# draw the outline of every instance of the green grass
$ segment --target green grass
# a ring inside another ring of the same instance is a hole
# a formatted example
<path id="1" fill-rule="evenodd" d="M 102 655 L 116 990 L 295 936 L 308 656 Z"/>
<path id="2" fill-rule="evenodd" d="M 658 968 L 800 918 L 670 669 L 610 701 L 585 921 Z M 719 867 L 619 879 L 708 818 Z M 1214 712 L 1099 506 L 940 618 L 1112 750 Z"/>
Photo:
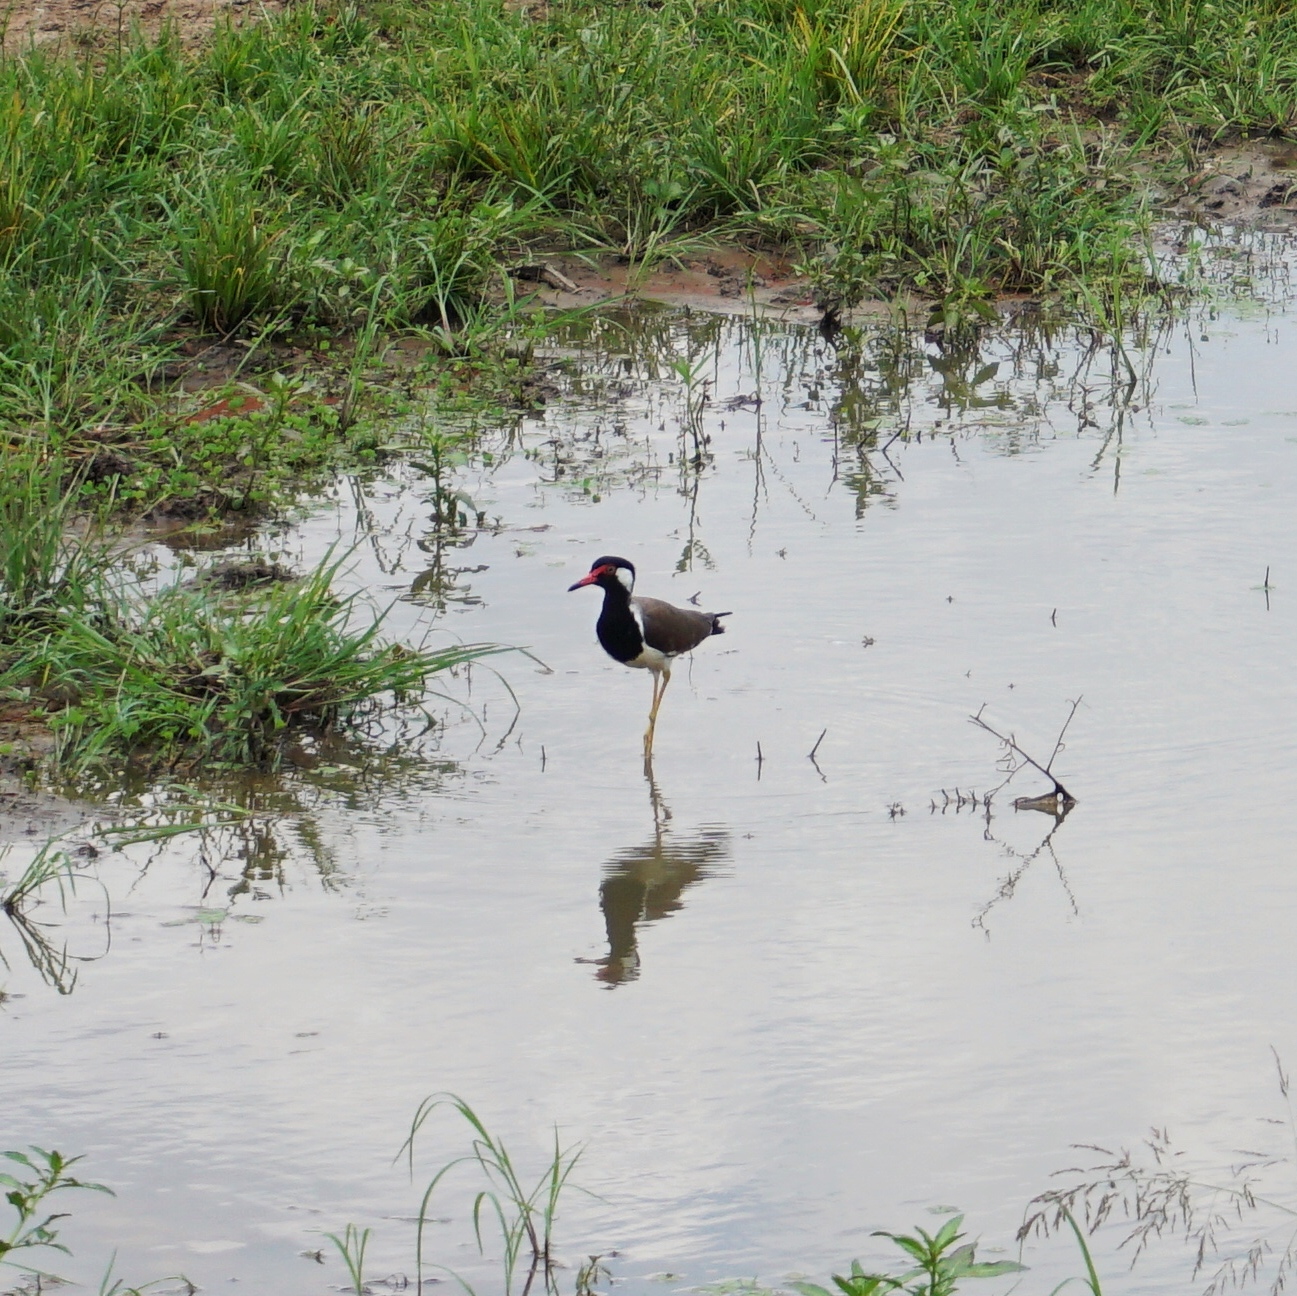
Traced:
<path id="1" fill-rule="evenodd" d="M 552 1154 L 531 1188 L 527 1186 L 524 1174 L 501 1140 L 466 1101 L 451 1093 L 438 1093 L 422 1100 L 414 1116 L 409 1134 L 398 1155 L 405 1154 L 413 1178 L 415 1146 L 430 1119 L 443 1108 L 454 1112 L 469 1126 L 470 1151 L 443 1164 L 427 1184 L 420 1203 L 416 1237 L 416 1288 L 422 1289 L 426 1266 L 425 1253 L 425 1232 L 433 1196 L 447 1175 L 463 1164 L 477 1168 L 482 1186 L 474 1196 L 472 1211 L 473 1228 L 479 1252 L 484 1252 L 483 1218 L 494 1222 L 502 1246 L 503 1296 L 529 1296 L 534 1287 L 550 1296 L 559 1296 L 559 1263 L 555 1258 L 554 1233 L 561 1198 L 581 1154 L 581 1148 L 562 1148 L 555 1129 Z M 474 1290 L 462 1277 L 448 1270 L 469 1296 L 475 1296 Z M 359 1287 L 359 1268 L 352 1271 Z"/>
<path id="2" fill-rule="evenodd" d="M 353 727 L 393 706 L 418 705 L 432 676 L 499 650 L 487 645 L 461 645 L 435 651 L 402 647 L 380 638 L 381 618 L 362 614 L 355 595 L 343 599 L 332 593 L 341 560 L 325 561 L 302 579 L 230 595 L 200 583 L 176 584 L 147 597 L 109 580 L 99 584 L 89 605 L 76 615 L 61 615 L 13 642 L 0 685 L 25 698 L 57 736 L 55 763 L 62 772 L 74 775 L 129 760 L 154 768 L 274 765 L 289 742 L 305 733 L 317 737 Z"/>
<path id="3" fill-rule="evenodd" d="M 188 50 L 173 37 L 133 38 L 84 60 L 35 50 L 0 60 L 0 420 L 71 461 L 101 431 L 171 426 L 200 400 L 167 381 L 182 344 L 194 335 L 279 342 L 312 331 L 423 332 L 442 359 L 487 384 L 519 330 L 535 327 L 508 292 L 507 267 L 537 249 L 604 251 L 647 263 L 709 238 L 781 247 L 802 260 L 827 307 L 911 289 L 937 300 L 945 322 L 977 318 L 979 305 L 1001 291 L 1057 296 L 1085 314 L 1114 288 L 1137 296 L 1150 288 L 1142 239 L 1149 221 L 1139 163 L 1185 159 L 1198 144 L 1232 133 L 1281 133 L 1295 124 L 1297 31 L 1279 0 L 1073 0 L 665 0 L 659 8 L 557 0 L 537 17 L 482 0 L 451 6 L 380 0 L 367 4 L 304 3 Z M 127 449 L 115 464 L 122 504 L 141 505 L 182 486 Z M 179 448 L 184 489 L 213 510 L 239 504 L 211 489 L 227 459 Z M 244 379 L 284 371 L 288 357 L 266 344 L 241 369 Z M 345 462 L 352 417 L 318 432 Z"/>
<path id="4" fill-rule="evenodd" d="M 332 590 L 344 559 L 328 558 L 300 579 L 258 579 L 232 591 L 230 583 L 190 578 L 147 592 L 133 576 L 128 554 L 103 542 L 97 529 L 72 516 L 79 485 L 61 486 L 59 465 L 14 454 L 0 485 L 0 696 L 24 706 L 31 724 L 46 726 L 56 736 L 51 772 L 73 777 L 106 770 L 273 766 L 305 734 L 316 740 L 355 733 L 386 712 L 418 710 L 433 677 L 502 649 L 486 644 L 454 645 L 436 650 L 391 644 L 381 637 L 382 616 L 366 608 L 356 594 L 342 598 Z"/>
<path id="5" fill-rule="evenodd" d="M 63 487 L 66 471 L 61 461 L 11 453 L 0 481 L 0 638 L 10 640 L 61 615 L 77 616 L 85 610 L 88 593 L 110 564 L 110 552 L 93 521 L 77 514 L 77 490 Z"/>

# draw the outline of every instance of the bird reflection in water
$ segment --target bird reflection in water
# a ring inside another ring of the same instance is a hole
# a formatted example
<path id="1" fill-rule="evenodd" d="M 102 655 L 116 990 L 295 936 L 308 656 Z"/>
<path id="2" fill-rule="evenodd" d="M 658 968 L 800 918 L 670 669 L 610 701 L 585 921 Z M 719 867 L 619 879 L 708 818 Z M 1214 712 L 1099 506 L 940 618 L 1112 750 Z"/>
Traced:
<path id="1" fill-rule="evenodd" d="M 720 870 L 730 856 L 729 833 L 721 827 L 704 827 L 690 837 L 675 837 L 670 827 L 671 813 L 662 798 L 649 762 L 644 769 L 654 818 L 653 836 L 646 844 L 621 851 L 608 862 L 600 889 L 600 905 L 605 920 L 609 950 L 607 956 L 594 961 L 597 979 L 611 986 L 638 979 L 640 967 L 637 939 L 640 926 L 668 917 L 682 908 L 684 890 Z"/>

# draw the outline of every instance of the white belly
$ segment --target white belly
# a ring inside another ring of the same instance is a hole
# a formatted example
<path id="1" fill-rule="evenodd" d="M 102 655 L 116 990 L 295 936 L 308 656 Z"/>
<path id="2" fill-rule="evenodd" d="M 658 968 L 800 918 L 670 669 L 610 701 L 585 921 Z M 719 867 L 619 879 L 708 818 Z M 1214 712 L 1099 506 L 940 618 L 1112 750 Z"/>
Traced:
<path id="1" fill-rule="evenodd" d="M 637 657 L 624 664 L 637 668 L 646 668 L 656 672 L 669 671 L 671 656 L 645 644 Z"/>

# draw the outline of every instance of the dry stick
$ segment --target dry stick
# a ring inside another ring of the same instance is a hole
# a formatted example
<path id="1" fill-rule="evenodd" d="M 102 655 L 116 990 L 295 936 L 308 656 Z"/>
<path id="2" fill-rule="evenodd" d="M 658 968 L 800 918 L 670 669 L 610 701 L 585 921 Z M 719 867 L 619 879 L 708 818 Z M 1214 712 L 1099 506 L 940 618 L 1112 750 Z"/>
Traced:
<path id="1" fill-rule="evenodd" d="M 1048 762 L 1043 766 L 1020 747 L 1012 735 L 1006 736 L 988 724 L 981 716 L 986 704 L 982 706 L 977 714 L 969 717 L 970 721 L 991 734 L 1029 765 L 1035 768 L 1052 782 L 1055 793 L 1066 803 L 1075 804 L 1076 800 L 1051 772 L 1052 763 L 1062 749 L 1065 734 L 1083 698 L 1079 696 L 1072 703 L 1070 712 L 1061 729 Z"/>
<path id="2" fill-rule="evenodd" d="M 822 782 L 827 783 L 827 778 L 819 766 L 816 758 L 816 754 L 821 743 L 827 732 L 827 726 L 821 733 L 814 746 L 808 755 L 808 758 L 819 776 Z"/>

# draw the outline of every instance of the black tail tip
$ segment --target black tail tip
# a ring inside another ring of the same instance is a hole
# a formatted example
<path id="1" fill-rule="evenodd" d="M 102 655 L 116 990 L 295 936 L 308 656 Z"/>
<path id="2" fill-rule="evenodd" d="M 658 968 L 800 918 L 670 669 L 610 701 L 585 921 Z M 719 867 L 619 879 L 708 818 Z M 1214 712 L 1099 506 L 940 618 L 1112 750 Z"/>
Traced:
<path id="1" fill-rule="evenodd" d="M 711 634 L 716 635 L 725 633 L 725 627 L 720 623 L 720 618 L 733 614 L 727 611 L 727 612 L 716 613 L 712 614 L 712 627 Z"/>

